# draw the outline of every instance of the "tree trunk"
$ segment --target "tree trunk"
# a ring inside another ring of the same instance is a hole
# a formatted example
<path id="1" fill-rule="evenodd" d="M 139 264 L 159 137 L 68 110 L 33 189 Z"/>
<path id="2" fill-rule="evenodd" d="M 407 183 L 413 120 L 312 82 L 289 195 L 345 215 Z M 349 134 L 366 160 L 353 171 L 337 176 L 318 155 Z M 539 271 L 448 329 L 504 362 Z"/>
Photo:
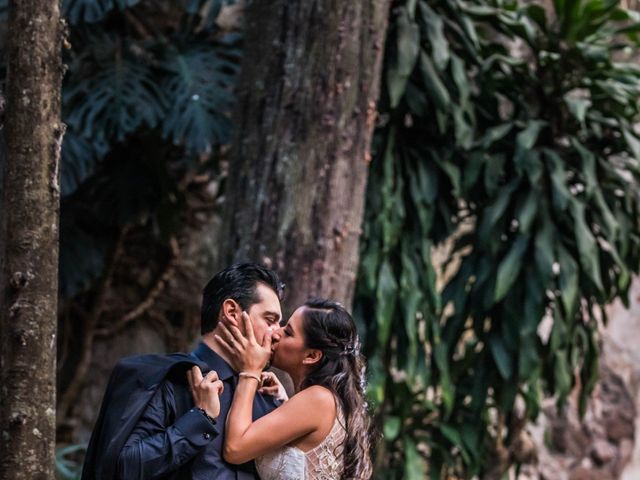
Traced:
<path id="1" fill-rule="evenodd" d="M 352 299 L 358 262 L 358 243 L 361 232 L 365 189 L 370 158 L 369 151 L 376 110 L 382 54 L 390 0 L 322 0 L 303 2 L 255 0 L 247 7 L 245 49 L 240 80 L 232 169 L 227 187 L 226 248 L 221 258 L 227 261 L 249 260 L 260 261 L 278 270 L 287 285 L 287 304 L 292 308 L 313 295 L 331 296 L 349 306 Z"/>
<path id="2" fill-rule="evenodd" d="M 0 396 L 0 424 L 2 429 L 0 452 L 0 478 L 25 479 L 54 479 L 55 427 L 55 383 L 59 188 L 58 173 L 61 143 L 64 127 L 60 122 L 60 92 L 62 73 L 60 51 L 62 32 L 58 2 L 41 0 L 14 0 L 9 4 L 7 109 L 5 129 L 7 158 L 5 166 L 2 205 L 3 216 L 2 283 L 0 329 L 0 370 L 2 374 Z"/>

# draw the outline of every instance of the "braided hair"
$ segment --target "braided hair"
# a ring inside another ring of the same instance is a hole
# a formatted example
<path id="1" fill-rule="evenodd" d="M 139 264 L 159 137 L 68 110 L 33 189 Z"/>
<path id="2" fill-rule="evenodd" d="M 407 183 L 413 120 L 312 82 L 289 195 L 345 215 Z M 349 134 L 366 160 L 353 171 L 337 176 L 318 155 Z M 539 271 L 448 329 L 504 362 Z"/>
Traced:
<path id="1" fill-rule="evenodd" d="M 365 369 L 364 360 L 360 352 L 360 345 L 354 320 L 342 305 L 336 302 L 324 299 L 311 299 L 304 304 L 303 317 L 303 329 L 306 347 L 322 351 L 324 355 L 302 382 L 301 389 L 315 385 L 321 385 L 333 392 L 340 403 L 345 417 L 344 469 L 341 480 L 352 479 L 370 479 L 372 475 L 372 466 L 370 452 L 370 424 L 365 396 Z"/>

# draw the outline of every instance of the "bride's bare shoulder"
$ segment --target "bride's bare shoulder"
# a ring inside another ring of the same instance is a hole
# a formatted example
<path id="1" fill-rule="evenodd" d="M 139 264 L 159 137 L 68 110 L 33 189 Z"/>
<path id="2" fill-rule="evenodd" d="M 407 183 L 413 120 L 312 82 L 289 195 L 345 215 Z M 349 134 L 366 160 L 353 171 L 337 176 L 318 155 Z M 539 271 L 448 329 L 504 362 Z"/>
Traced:
<path id="1" fill-rule="evenodd" d="M 309 407 L 326 409 L 335 407 L 335 400 L 333 392 L 327 388 L 319 385 L 313 385 L 302 390 L 293 396 L 291 399 L 305 404 Z"/>

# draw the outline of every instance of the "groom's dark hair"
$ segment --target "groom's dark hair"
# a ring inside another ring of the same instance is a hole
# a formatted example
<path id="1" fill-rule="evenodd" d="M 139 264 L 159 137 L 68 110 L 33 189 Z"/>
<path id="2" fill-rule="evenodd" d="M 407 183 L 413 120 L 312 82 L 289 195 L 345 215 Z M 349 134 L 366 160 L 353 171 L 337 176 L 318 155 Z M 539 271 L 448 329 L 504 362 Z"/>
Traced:
<path id="1" fill-rule="evenodd" d="M 208 282 L 203 291 L 201 314 L 201 335 L 214 331 L 218 323 L 223 302 L 227 299 L 234 299 L 245 312 L 253 305 L 261 301 L 257 291 L 257 285 L 261 283 L 272 289 L 282 301 L 284 285 L 280 280 L 276 272 L 254 263 L 238 263 L 230 266 L 219 272 Z"/>

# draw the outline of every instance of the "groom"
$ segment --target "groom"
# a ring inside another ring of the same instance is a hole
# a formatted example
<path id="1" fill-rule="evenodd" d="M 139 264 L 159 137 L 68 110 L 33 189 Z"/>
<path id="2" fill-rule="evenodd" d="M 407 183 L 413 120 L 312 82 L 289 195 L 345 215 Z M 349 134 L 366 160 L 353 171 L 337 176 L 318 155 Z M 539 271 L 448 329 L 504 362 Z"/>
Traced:
<path id="1" fill-rule="evenodd" d="M 211 370 L 203 379 L 197 366 L 190 373 L 193 399 L 186 400 L 194 406 L 181 416 L 176 405 L 182 404 L 176 397 L 185 393 L 176 392 L 171 382 L 165 381 L 150 401 L 120 453 L 117 464 L 117 477 L 121 480 L 144 479 L 165 479 L 224 480 L 258 479 L 253 461 L 239 466 L 226 463 L 222 456 L 226 418 L 238 380 L 237 372 L 232 369 L 215 337 L 220 319 L 240 321 L 241 312 L 246 310 L 251 320 L 256 338 L 261 343 L 270 330 L 278 327 L 281 316 L 282 285 L 276 273 L 255 264 L 235 264 L 215 275 L 204 288 L 201 315 L 202 341 L 191 354 L 199 361 L 208 365 Z M 273 397 L 256 395 L 253 407 L 254 420 L 276 409 L 277 403 Z"/>

